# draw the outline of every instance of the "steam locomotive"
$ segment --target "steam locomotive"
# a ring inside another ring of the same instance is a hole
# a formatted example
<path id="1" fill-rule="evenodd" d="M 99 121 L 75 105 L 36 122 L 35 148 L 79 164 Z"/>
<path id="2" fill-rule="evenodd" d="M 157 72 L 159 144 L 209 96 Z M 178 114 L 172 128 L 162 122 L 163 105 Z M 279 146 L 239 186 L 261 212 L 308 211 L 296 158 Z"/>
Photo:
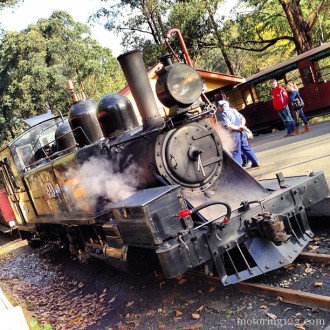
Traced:
<path id="1" fill-rule="evenodd" d="M 156 87 L 157 98 L 168 110 L 168 116 L 161 118 L 140 51 L 135 50 L 121 55 L 118 58 L 142 118 L 143 126 L 138 124 L 131 102 L 121 94 L 109 93 L 97 103 L 88 99 L 77 100 L 70 109 L 68 118 L 54 117 L 37 123 L 0 150 L 1 180 L 5 187 L 14 212 L 21 237 L 34 247 L 49 241 L 67 249 L 82 262 L 95 258 L 101 259 L 114 268 L 124 271 L 140 273 L 159 267 L 167 278 L 173 278 L 192 269 L 202 270 L 207 276 L 218 274 L 224 285 L 234 284 L 291 263 L 313 237 L 306 214 L 305 209 L 328 196 L 328 188 L 323 173 L 312 173 L 308 176 L 285 178 L 278 172 L 277 179 L 258 182 L 236 163 L 224 149 L 215 124 L 215 107 L 203 98 L 203 82 L 195 69 L 183 63 L 173 63 L 168 56 L 162 56 Z"/>

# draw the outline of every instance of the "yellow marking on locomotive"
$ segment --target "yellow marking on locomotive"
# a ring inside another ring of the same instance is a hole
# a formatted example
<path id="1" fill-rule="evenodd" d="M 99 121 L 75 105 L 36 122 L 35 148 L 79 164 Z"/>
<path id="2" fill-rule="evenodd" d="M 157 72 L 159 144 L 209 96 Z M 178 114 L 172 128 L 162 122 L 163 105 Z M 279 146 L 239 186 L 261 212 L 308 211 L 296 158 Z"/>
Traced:
<path id="1" fill-rule="evenodd" d="M 66 186 L 71 188 L 72 193 L 75 198 L 85 198 L 87 195 L 86 191 L 79 185 L 79 182 L 77 178 L 73 178 L 66 181 Z"/>

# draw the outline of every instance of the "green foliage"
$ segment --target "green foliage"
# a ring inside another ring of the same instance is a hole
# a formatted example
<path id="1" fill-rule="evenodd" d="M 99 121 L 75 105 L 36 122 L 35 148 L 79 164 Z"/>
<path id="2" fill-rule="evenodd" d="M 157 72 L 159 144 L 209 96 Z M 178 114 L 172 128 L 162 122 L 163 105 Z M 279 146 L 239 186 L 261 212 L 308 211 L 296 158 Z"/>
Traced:
<path id="1" fill-rule="evenodd" d="M 164 42 L 164 37 L 170 28 L 176 28 L 180 29 L 192 59 L 197 67 L 228 72 L 229 63 L 236 74 L 247 76 L 257 72 L 261 69 L 277 63 L 311 47 L 311 41 L 315 46 L 330 39 L 330 1 L 324 0 L 238 0 L 238 4 L 232 12 L 237 14 L 230 20 L 222 16 L 223 4 L 230 2 L 225 0 L 170 0 L 166 1 L 152 0 L 121 0 L 114 6 L 111 1 L 105 0 L 106 5 L 95 14 L 95 19 L 105 19 L 105 27 L 122 33 L 125 50 L 137 47 L 141 49 L 149 66 L 154 65 L 160 53 L 165 51 Z M 177 51 L 179 43 L 173 38 L 171 44 Z"/>
<path id="2" fill-rule="evenodd" d="M 143 52 L 145 61 L 147 67 L 152 67 L 158 62 L 158 58 L 160 54 L 164 53 L 164 39 L 169 28 L 166 22 L 166 17 L 172 1 L 168 0 L 164 1 L 160 0 L 119 0 L 114 5 L 112 0 L 104 0 L 105 5 L 96 12 L 93 16 L 93 20 L 103 23 L 106 29 L 114 31 L 122 35 L 122 45 L 125 51 L 129 51 L 133 49 L 139 49 Z"/>
<path id="3" fill-rule="evenodd" d="M 0 11 L 2 8 L 11 7 L 12 7 L 23 1 L 24 0 L 4 0 L 0 1 Z"/>
<path id="4" fill-rule="evenodd" d="M 32 330 L 52 330 L 52 326 L 49 324 L 48 323 L 41 326 L 39 324 L 37 320 L 33 319 L 30 322 L 30 326 Z"/>
<path id="5" fill-rule="evenodd" d="M 245 4 L 249 9 L 248 13 L 244 11 L 242 12 L 238 12 L 235 21 L 239 29 L 239 33 L 235 39 L 236 43 L 243 43 L 249 40 L 249 47 L 257 49 L 258 45 L 258 41 L 268 40 L 271 39 L 277 35 L 286 36 L 287 38 L 291 38 L 288 28 L 287 20 L 282 7 L 278 0 L 265 0 L 256 2 L 255 0 L 241 0 L 241 3 Z M 260 43 L 259 48 L 263 47 L 264 43 Z"/>
<path id="6" fill-rule="evenodd" d="M 280 40 L 287 40 L 285 44 L 289 47 L 296 47 L 297 51 L 300 51 L 299 39 L 306 40 L 316 46 L 330 38 L 329 37 L 330 21 L 329 22 L 330 8 L 330 2 L 326 0 L 304 0 L 300 1 L 294 0 L 239 0 L 240 6 L 245 6 L 246 11 L 239 11 L 235 20 L 239 27 L 239 38 L 237 38 L 236 43 L 242 46 L 244 42 L 246 48 L 260 49 L 275 45 L 277 48 Z M 306 47 L 312 45 L 305 45 Z"/>
<path id="7" fill-rule="evenodd" d="M 138 48 L 142 50 L 147 68 L 152 67 L 158 62 L 159 56 L 169 51 L 165 43 L 167 31 L 172 28 L 180 29 L 195 67 L 212 71 L 231 72 L 246 77 L 308 49 L 312 45 L 328 41 L 330 37 L 330 0 L 239 0 L 235 16 L 228 20 L 222 14 L 223 4 L 229 0 L 120 0 L 116 1 L 104 0 L 104 6 L 94 15 L 94 19 L 103 23 L 107 29 L 121 33 L 125 51 Z M 62 11 L 57 11 L 48 19 L 40 19 L 37 24 L 29 26 L 24 32 L 4 34 L 0 48 L 0 126 L 2 139 L 13 136 L 20 127 L 20 119 L 39 114 L 48 110 L 60 109 L 65 113 L 69 108 L 69 97 L 65 87 L 65 80 L 72 79 L 78 89 L 83 89 L 90 98 L 97 100 L 106 93 L 117 91 L 125 84 L 119 65 L 112 55 L 110 50 L 103 48 L 91 38 L 89 29 L 86 25 L 74 22 L 70 15 Z M 179 44 L 175 37 L 170 40 L 173 48 L 178 52 Z M 13 4 L 21 2 L 13 0 L 5 3 Z"/>
<path id="8" fill-rule="evenodd" d="M 187 2 L 179 3 L 173 5 L 169 14 L 168 19 L 168 26 L 178 28 L 183 36 L 191 58 L 195 58 L 199 56 L 201 51 L 204 47 L 208 45 L 208 41 L 210 34 L 210 30 L 211 30 L 208 19 L 208 15 L 205 4 L 205 1 L 191 1 Z M 178 46 L 178 41 L 174 40 L 175 41 L 171 43 L 175 46 Z"/>
<path id="9" fill-rule="evenodd" d="M 34 25 L 30 25 L 26 30 L 19 32 L 10 32 L 5 34 L 0 45 L 0 116 L 5 119 L 5 123 L 0 121 L 1 140 L 11 138 L 22 128 L 21 120 L 49 111 L 61 110 L 64 114 L 69 110 L 70 96 L 66 88 L 66 80 L 72 79 L 78 92 L 83 90 L 89 97 L 97 101 L 106 93 L 119 91 L 125 85 L 123 75 L 119 65 L 109 49 L 101 47 L 96 41 L 91 39 L 89 28 L 84 24 L 76 23 L 68 13 L 61 11 L 55 11 L 49 19 L 41 19 Z"/>

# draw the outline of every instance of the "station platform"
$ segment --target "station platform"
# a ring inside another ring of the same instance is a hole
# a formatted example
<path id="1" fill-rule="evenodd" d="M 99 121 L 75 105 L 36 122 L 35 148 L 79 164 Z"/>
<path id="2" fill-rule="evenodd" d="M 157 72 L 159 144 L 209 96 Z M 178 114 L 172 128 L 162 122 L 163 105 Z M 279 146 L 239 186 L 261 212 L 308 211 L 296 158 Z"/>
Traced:
<path id="1" fill-rule="evenodd" d="M 308 175 L 312 172 L 324 172 L 325 178 L 330 188 L 330 121 L 325 121 L 316 124 L 312 124 L 310 132 L 301 134 L 291 137 L 284 137 L 287 131 L 282 131 L 256 136 L 250 143 L 259 159 L 260 164 L 260 168 L 247 168 L 248 173 L 261 182 L 266 179 L 276 179 L 276 173 L 282 172 L 284 177 Z M 330 216 L 330 195 L 328 198 L 316 204 L 307 210 L 307 215 L 318 216 Z"/>
<path id="2" fill-rule="evenodd" d="M 1 289 L 0 290 L 0 329 L 3 330 L 28 330 L 30 329 L 25 318 L 22 308 L 18 306 L 13 307 Z"/>

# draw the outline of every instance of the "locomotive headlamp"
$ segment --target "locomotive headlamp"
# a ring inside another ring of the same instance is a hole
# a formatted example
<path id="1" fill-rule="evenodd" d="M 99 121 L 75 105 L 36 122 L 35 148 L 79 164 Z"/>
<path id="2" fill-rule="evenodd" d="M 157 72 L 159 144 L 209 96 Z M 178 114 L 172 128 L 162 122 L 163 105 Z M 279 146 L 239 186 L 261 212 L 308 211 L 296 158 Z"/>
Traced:
<path id="1" fill-rule="evenodd" d="M 197 101 L 202 92 L 203 82 L 200 76 L 194 69 L 187 65 L 182 63 L 177 63 L 166 67 L 159 73 L 159 77 L 156 84 L 156 92 L 159 99 L 163 105 L 169 108 L 176 106 L 180 108 L 187 108 Z"/>

